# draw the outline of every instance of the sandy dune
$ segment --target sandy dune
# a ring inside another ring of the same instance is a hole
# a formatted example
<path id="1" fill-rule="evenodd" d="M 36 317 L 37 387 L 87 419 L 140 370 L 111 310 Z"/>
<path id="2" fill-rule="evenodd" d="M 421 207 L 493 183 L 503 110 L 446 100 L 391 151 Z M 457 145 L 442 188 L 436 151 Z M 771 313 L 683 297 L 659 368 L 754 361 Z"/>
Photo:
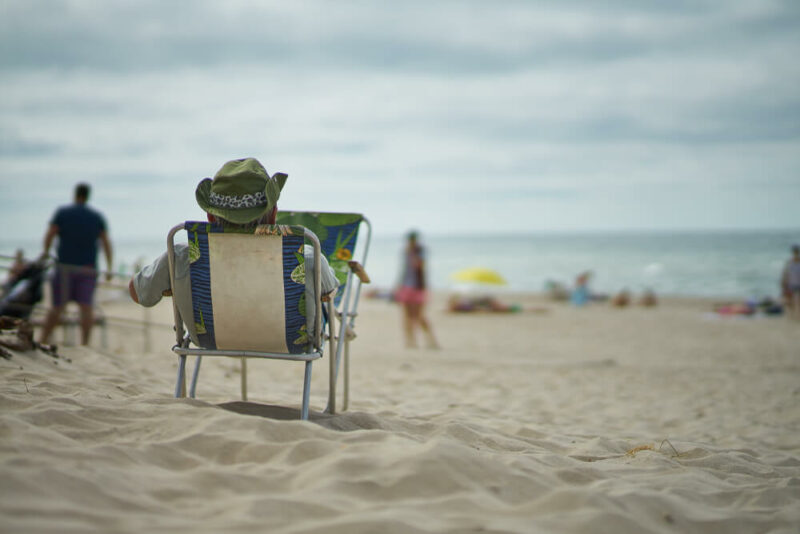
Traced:
<path id="1" fill-rule="evenodd" d="M 353 357 L 351 411 L 336 416 L 313 414 L 311 423 L 296 420 L 303 366 L 285 362 L 250 362 L 250 403 L 238 402 L 238 361 L 205 361 L 197 400 L 172 399 L 177 358 L 171 355 L 170 304 L 152 309 L 151 350 L 147 353 L 140 326 L 108 329 L 108 348 L 102 350 L 98 331 L 94 348 L 62 347 L 60 361 L 33 351 L 0 362 L 0 532 L 283 532 L 287 533 L 592 532 L 786 532 L 800 532 L 800 324 L 784 319 L 715 319 L 707 316 L 709 302 L 672 300 L 652 309 L 613 310 L 600 304 L 581 309 L 521 296 L 527 306 L 545 306 L 545 312 L 502 316 L 445 314 L 441 294 L 430 310 L 443 350 L 403 349 L 397 308 L 383 301 L 363 301 Z M 327 358 L 315 366 L 311 410 L 320 411 L 327 396 Z M 104 306 L 108 316 L 143 319 L 142 309 L 120 301 Z"/>

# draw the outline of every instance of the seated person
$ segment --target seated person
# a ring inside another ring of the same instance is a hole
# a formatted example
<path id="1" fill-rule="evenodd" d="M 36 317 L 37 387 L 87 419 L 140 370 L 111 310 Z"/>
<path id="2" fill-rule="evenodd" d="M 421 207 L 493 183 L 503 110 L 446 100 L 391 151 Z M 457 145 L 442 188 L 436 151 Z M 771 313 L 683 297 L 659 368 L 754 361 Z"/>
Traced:
<path id="1" fill-rule="evenodd" d="M 647 307 L 653 307 L 657 305 L 657 298 L 655 292 L 648 288 L 643 294 L 640 300 L 640 305 Z"/>
<path id="2" fill-rule="evenodd" d="M 622 289 L 618 294 L 614 296 L 611 303 L 615 307 L 623 308 L 629 305 L 631 300 L 631 296 L 630 292 L 626 289 Z"/>
<path id="3" fill-rule="evenodd" d="M 479 311 L 504 313 L 517 312 L 521 311 L 520 305 L 508 305 L 497 301 L 494 297 L 488 296 L 466 296 L 452 295 L 448 302 L 448 309 L 452 312 L 472 312 Z"/>
<path id="4" fill-rule="evenodd" d="M 572 291 L 570 299 L 572 304 L 576 306 L 582 306 L 588 303 L 591 298 L 590 290 L 588 285 L 591 277 L 591 271 L 586 271 L 576 276 L 575 287 L 573 291 Z"/>
<path id="5" fill-rule="evenodd" d="M 226 227 L 253 228 L 263 224 L 275 224 L 277 213 L 277 201 L 288 176 L 280 172 L 270 177 L 262 165 L 254 157 L 226 162 L 213 179 L 207 178 L 201 181 L 196 190 L 196 199 L 201 208 L 207 212 L 208 221 Z M 130 296 L 136 302 L 147 307 L 153 306 L 161 300 L 162 295 L 173 295 L 170 283 L 167 253 L 165 252 L 151 264 L 144 267 L 131 278 L 129 285 Z M 175 244 L 175 279 L 174 298 L 190 338 L 195 345 L 199 345 L 193 317 L 190 286 L 188 245 Z M 326 258 L 321 255 L 321 298 L 328 298 L 338 290 L 339 284 Z M 308 331 L 313 331 L 316 310 L 313 284 L 306 284 L 306 317 Z M 314 265 L 313 247 L 305 244 L 304 251 L 306 272 L 313 273 Z"/>

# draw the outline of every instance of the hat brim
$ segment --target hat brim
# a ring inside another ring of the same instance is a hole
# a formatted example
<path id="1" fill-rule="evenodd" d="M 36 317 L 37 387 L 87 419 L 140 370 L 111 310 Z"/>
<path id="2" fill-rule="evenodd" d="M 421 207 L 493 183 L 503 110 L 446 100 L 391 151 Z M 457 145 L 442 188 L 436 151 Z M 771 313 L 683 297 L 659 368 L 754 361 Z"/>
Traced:
<path id="1" fill-rule="evenodd" d="M 245 224 L 257 219 L 274 208 L 269 203 L 259 206 L 248 208 L 235 209 L 215 207 L 210 202 L 210 196 L 212 181 L 210 178 L 204 178 L 198 185 L 196 189 L 196 199 L 199 206 L 206 212 L 215 216 L 220 217 L 229 222 L 237 224 Z"/>

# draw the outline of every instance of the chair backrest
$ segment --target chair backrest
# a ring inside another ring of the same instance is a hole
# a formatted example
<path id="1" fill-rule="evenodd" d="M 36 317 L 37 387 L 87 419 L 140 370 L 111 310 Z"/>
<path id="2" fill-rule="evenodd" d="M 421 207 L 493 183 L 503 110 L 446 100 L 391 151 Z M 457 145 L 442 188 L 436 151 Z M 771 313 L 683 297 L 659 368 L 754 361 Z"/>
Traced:
<path id="1" fill-rule="evenodd" d="M 184 226 L 188 236 L 193 319 L 201 346 L 208 349 L 252 351 L 295 354 L 307 352 L 315 345 L 313 333 L 307 333 L 305 299 L 306 284 L 304 248 L 305 229 L 299 226 L 263 225 L 251 230 L 231 229 L 208 223 L 188 221 Z M 308 283 L 313 283 L 313 275 L 309 272 Z"/>
<path id="2" fill-rule="evenodd" d="M 348 261 L 355 259 L 356 246 L 361 223 L 367 221 L 362 214 L 354 213 L 315 212 L 297 211 L 279 211 L 276 221 L 281 224 L 299 225 L 309 229 L 318 237 L 323 254 L 333 269 L 339 283 L 339 290 L 334 300 L 335 305 L 338 306 L 343 296 L 342 289 L 346 283 L 349 270 Z M 364 247 L 361 262 L 365 264 L 367 247 Z"/>

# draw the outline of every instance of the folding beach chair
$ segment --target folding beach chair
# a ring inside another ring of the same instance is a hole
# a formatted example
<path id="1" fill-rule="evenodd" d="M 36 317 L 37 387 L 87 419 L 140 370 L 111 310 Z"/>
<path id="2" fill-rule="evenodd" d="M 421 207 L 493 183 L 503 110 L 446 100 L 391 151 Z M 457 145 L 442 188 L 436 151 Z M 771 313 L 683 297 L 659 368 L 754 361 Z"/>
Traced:
<path id="1" fill-rule="evenodd" d="M 343 397 L 342 410 L 347 410 L 349 403 L 349 354 L 350 342 L 355 336 L 355 322 L 362 284 L 370 282 L 365 270 L 371 235 L 371 225 L 368 219 L 361 214 L 353 213 L 307 212 L 301 211 L 278 211 L 277 223 L 284 224 L 302 225 L 316 234 L 320 241 L 322 252 L 335 272 L 340 286 L 334 301 L 327 306 L 328 326 L 331 354 L 336 354 L 329 361 L 329 397 L 326 413 L 336 413 L 336 392 L 340 362 L 344 355 Z M 355 259 L 355 250 L 362 222 L 366 227 L 366 235 L 359 263 Z M 338 337 L 335 333 L 334 318 L 339 317 Z"/>
<path id="2" fill-rule="evenodd" d="M 243 401 L 247 398 L 247 358 L 262 358 L 305 362 L 301 418 L 308 419 L 312 363 L 323 356 L 321 329 L 322 308 L 319 299 L 315 302 L 317 319 L 312 332 L 307 332 L 305 293 L 307 283 L 314 285 L 316 296 L 321 292 L 320 263 L 320 242 L 312 232 L 300 226 L 262 225 L 253 230 L 229 229 L 207 223 L 190 221 L 173 227 L 168 234 L 168 252 L 171 286 L 175 287 L 175 264 L 174 235 L 181 230 L 187 230 L 189 246 L 190 280 L 193 317 L 181 318 L 175 298 L 173 304 L 177 344 L 172 349 L 180 358 L 175 397 L 183 397 L 186 393 L 186 356 L 198 356 L 190 392 L 194 396 L 202 356 L 241 357 L 241 391 Z M 304 240 L 310 241 L 314 249 L 314 273 L 305 273 Z M 193 321 L 200 347 L 191 346 L 190 337 L 184 332 L 183 323 Z"/>

